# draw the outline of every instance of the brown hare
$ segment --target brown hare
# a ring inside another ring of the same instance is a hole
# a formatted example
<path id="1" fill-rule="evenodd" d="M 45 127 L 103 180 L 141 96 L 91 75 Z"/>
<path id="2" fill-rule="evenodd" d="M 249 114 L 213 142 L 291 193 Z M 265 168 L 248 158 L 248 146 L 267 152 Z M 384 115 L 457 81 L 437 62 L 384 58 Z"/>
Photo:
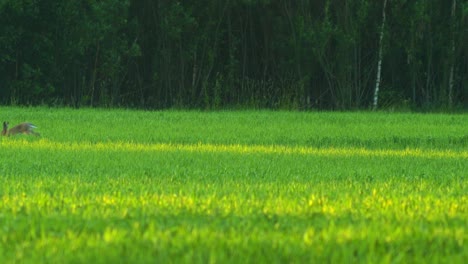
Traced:
<path id="1" fill-rule="evenodd" d="M 36 128 L 36 126 L 30 123 L 24 122 L 26 123 L 21 123 L 17 125 L 10 129 L 8 129 L 9 122 L 4 121 L 6 122 L 3 122 L 3 129 L 1 135 L 3 136 L 7 136 L 19 134 L 24 134 L 29 135 L 31 134 L 36 136 L 40 136 L 40 134 L 32 130 Z"/>

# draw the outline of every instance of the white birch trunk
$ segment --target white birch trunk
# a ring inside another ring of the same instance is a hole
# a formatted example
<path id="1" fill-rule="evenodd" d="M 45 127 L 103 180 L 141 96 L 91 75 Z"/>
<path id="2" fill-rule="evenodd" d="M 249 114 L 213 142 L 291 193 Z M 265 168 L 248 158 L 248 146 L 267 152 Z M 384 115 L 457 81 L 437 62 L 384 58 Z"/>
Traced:
<path id="1" fill-rule="evenodd" d="M 383 41 L 385 24 L 386 16 L 385 10 L 386 8 L 387 0 L 384 0 L 383 5 L 382 18 L 382 22 L 379 40 L 379 46 L 378 59 L 377 72 L 375 88 L 374 94 L 373 105 L 373 110 L 376 110 L 378 106 L 378 96 L 380 88 L 381 77 L 381 73 L 383 54 Z"/>
<path id="2" fill-rule="evenodd" d="M 449 107 L 453 107 L 453 96 L 454 76 L 455 55 L 455 35 L 454 30 L 455 18 L 456 4 L 456 0 L 453 0 L 452 5 L 451 15 L 452 21 L 452 33 L 451 48 L 451 52 L 450 57 L 451 55 L 451 61 L 449 77 L 448 98 Z"/>

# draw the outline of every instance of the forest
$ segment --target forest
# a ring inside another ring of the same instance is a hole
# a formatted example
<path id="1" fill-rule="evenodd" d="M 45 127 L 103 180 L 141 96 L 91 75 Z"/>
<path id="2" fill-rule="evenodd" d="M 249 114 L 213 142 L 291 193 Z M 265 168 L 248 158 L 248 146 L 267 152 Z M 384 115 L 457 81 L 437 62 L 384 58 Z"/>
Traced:
<path id="1" fill-rule="evenodd" d="M 81 107 L 126 107 L 148 109 L 182 108 L 187 109 L 228 109 L 235 108 L 308 110 L 401 109 L 421 110 L 444 109 L 468 109 L 468 2 L 458 0 L 226 0 L 220 1 L 126 0 L 0 0 L 0 105 L 41 105 Z"/>

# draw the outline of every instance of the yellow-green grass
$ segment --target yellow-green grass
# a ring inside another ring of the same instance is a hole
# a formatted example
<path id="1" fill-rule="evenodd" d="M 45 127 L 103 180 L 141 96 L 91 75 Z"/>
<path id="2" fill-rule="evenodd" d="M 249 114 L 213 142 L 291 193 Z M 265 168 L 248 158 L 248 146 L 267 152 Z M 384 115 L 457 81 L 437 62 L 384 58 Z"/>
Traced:
<path id="1" fill-rule="evenodd" d="M 19 149 L 42 149 L 70 151 L 113 151 L 136 152 L 195 152 L 228 153 L 249 154 L 253 153 L 266 154 L 293 154 L 304 155 L 327 156 L 335 156 L 402 157 L 443 158 L 468 158 L 468 151 L 436 150 L 423 150 L 416 148 L 407 148 L 402 150 L 384 149 L 368 149 L 361 147 L 357 148 L 349 147 L 334 147 L 324 148 L 272 145 L 239 145 L 205 144 L 201 143 L 195 144 L 163 143 L 147 144 L 128 142 L 102 142 L 92 143 L 87 141 L 67 143 L 51 141 L 44 139 L 34 141 L 20 140 L 3 142 L 3 146 Z"/>
<path id="2" fill-rule="evenodd" d="M 37 125 L 41 138 L 23 136 L 2 138 L 0 144 L 0 263 L 122 263 L 206 262 L 219 263 L 244 263 L 291 262 L 296 263 L 333 262 L 406 263 L 411 262 L 462 263 L 468 258 L 466 229 L 468 218 L 468 163 L 467 144 L 468 118 L 464 115 L 438 115 L 371 113 L 327 113 L 257 112 L 187 112 L 171 111 L 153 112 L 118 110 L 23 108 L 0 108 L 2 115 L 12 123 L 29 120 Z"/>

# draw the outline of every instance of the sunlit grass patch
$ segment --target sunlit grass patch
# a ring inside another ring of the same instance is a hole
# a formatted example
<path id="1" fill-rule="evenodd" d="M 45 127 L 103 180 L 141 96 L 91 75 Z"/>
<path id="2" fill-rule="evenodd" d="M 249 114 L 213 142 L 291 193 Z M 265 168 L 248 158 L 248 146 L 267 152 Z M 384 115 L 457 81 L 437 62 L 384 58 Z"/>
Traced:
<path id="1" fill-rule="evenodd" d="M 300 146 L 262 145 L 243 145 L 207 144 L 203 143 L 193 144 L 162 143 L 152 144 L 148 144 L 125 142 L 99 142 L 95 143 L 89 142 L 55 142 L 44 139 L 34 141 L 28 140 L 5 140 L 0 144 L 6 148 L 22 148 L 41 149 L 57 151 L 99 151 L 148 152 L 173 152 L 177 151 L 190 152 L 200 152 L 217 153 L 221 152 L 243 154 L 255 153 L 262 154 L 280 154 L 284 155 L 291 154 L 307 155 L 326 156 L 337 156 L 386 157 L 410 157 L 433 158 L 455 158 L 468 159 L 468 151 L 437 150 L 417 149 L 408 148 L 403 150 L 385 149 L 373 149 L 341 147 L 317 148 Z"/>

